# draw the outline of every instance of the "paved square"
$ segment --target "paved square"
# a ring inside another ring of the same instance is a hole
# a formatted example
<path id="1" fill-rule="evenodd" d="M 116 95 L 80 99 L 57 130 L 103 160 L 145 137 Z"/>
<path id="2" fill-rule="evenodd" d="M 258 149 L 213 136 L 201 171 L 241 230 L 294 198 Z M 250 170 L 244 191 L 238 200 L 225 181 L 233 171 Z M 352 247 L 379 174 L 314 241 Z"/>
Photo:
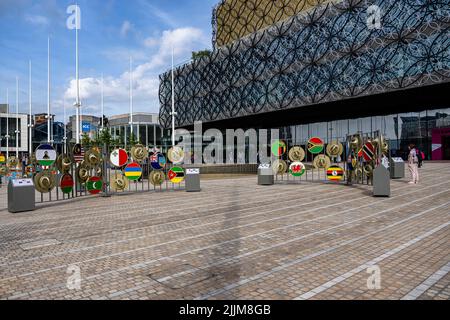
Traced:
<path id="1" fill-rule="evenodd" d="M 0 299 L 450 299 L 450 163 L 427 163 L 421 171 L 421 185 L 409 185 L 406 180 L 392 181 L 392 198 L 372 198 L 369 187 L 361 186 L 350 187 L 325 184 L 277 185 L 269 187 L 256 186 L 256 177 L 202 181 L 202 193 L 171 192 L 138 194 L 108 198 L 88 198 L 43 208 L 31 213 L 9 214 L 6 209 L 6 187 L 0 188 Z M 78 270 L 81 276 L 81 289 L 69 289 L 74 282 Z"/>

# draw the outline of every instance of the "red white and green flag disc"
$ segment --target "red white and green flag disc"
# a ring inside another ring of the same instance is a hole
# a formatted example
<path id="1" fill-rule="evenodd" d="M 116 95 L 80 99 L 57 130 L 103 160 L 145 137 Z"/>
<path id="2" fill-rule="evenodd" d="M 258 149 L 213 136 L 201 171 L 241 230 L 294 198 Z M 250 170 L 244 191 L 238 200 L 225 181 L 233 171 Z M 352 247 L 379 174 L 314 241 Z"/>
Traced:
<path id="1" fill-rule="evenodd" d="M 102 191 L 103 187 L 103 182 L 101 178 L 97 176 L 89 178 L 89 179 L 86 184 L 86 187 L 89 193 L 93 195 L 97 195 L 98 194 Z"/>
<path id="2" fill-rule="evenodd" d="M 306 171 L 306 168 L 304 164 L 300 162 L 294 162 L 290 165 L 289 170 L 290 174 L 295 177 L 300 177 L 304 175 Z"/>
<path id="3" fill-rule="evenodd" d="M 46 167 L 50 167 L 51 166 L 55 163 L 57 156 L 57 154 L 55 150 L 51 145 L 45 144 L 44 145 L 40 145 L 36 150 L 36 160 L 40 166 Z"/>
<path id="4" fill-rule="evenodd" d="M 74 181 L 72 175 L 68 174 L 66 174 L 62 176 L 60 183 L 60 187 L 62 191 L 64 194 L 68 194 L 72 193 L 74 185 Z"/>
<path id="5" fill-rule="evenodd" d="M 312 154 L 317 154 L 321 153 L 324 149 L 324 142 L 321 138 L 315 137 L 313 138 L 311 138 L 308 142 L 308 151 Z"/>
<path id="6" fill-rule="evenodd" d="M 110 161 L 113 166 L 118 167 L 122 167 L 127 164 L 129 158 L 127 153 L 126 150 L 122 149 L 117 149 L 113 151 L 110 156 Z"/>

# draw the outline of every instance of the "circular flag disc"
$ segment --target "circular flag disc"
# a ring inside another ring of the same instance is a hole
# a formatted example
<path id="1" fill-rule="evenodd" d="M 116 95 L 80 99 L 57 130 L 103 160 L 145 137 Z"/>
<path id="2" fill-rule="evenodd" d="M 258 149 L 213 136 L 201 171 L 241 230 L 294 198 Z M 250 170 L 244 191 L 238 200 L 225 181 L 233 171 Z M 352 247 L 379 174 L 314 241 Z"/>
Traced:
<path id="1" fill-rule="evenodd" d="M 285 154 L 287 150 L 287 147 L 285 142 L 281 140 L 277 140 L 273 142 L 271 147 L 272 153 L 274 156 L 279 157 Z"/>
<path id="2" fill-rule="evenodd" d="M 52 146 L 47 144 L 44 144 L 39 146 L 36 150 L 36 159 L 38 163 L 40 166 L 49 167 L 53 165 L 56 161 L 57 157 L 57 154 L 55 150 Z"/>
<path id="3" fill-rule="evenodd" d="M 325 155 L 321 154 L 321 155 L 316 156 L 313 161 L 314 168 L 319 169 L 326 169 L 331 166 L 331 161 L 329 157 Z"/>
<path id="4" fill-rule="evenodd" d="M 368 162 L 374 159 L 375 157 L 375 150 L 374 146 L 371 142 L 367 142 L 364 146 L 362 151 L 364 160 L 365 160 Z"/>
<path id="5" fill-rule="evenodd" d="M 112 178 L 111 185 L 111 189 L 115 191 L 123 191 L 127 189 L 129 185 L 128 179 L 125 178 L 122 174 L 116 173 Z"/>
<path id="6" fill-rule="evenodd" d="M 110 157 L 110 161 L 113 166 L 118 167 L 122 167 L 126 165 L 128 161 L 128 156 L 127 152 L 123 149 L 116 149 L 111 153 Z"/>
<path id="7" fill-rule="evenodd" d="M 151 165 L 154 170 L 161 170 L 165 167 L 167 162 L 165 157 L 163 154 L 159 153 L 156 153 L 150 156 L 150 161 Z"/>
<path id="8" fill-rule="evenodd" d="M 334 158 L 335 158 L 342 155 L 344 150 L 342 143 L 341 143 L 338 141 L 333 141 L 327 145 L 326 151 L 329 157 Z"/>
<path id="9" fill-rule="evenodd" d="M 342 181 L 344 178 L 344 169 L 339 166 L 332 166 L 327 169 L 327 179 L 331 181 Z"/>
<path id="10" fill-rule="evenodd" d="M 103 182 L 101 178 L 99 177 L 94 176 L 89 178 L 86 184 L 87 189 L 90 194 L 95 195 L 99 194 L 102 190 L 103 186 Z"/>
<path id="11" fill-rule="evenodd" d="M 132 181 L 136 181 L 140 179 L 142 175 L 142 169 L 140 165 L 136 162 L 133 162 L 126 166 L 124 170 L 124 173 L 127 178 Z"/>
<path id="12" fill-rule="evenodd" d="M 300 162 L 304 160 L 305 158 L 305 152 L 303 148 L 299 146 L 295 146 L 291 148 L 289 152 L 289 159 L 294 162 Z"/>
<path id="13" fill-rule="evenodd" d="M 150 180 L 151 184 L 155 186 L 159 186 L 163 184 L 165 180 L 165 175 L 163 171 L 152 171 L 150 174 Z"/>
<path id="14" fill-rule="evenodd" d="M 290 174 L 295 177 L 300 177 L 304 175 L 306 171 L 306 169 L 305 165 L 301 162 L 294 162 L 290 165 L 289 170 Z"/>
<path id="15" fill-rule="evenodd" d="M 312 154 L 317 154 L 321 153 L 324 149 L 324 143 L 322 139 L 317 137 L 312 137 L 308 142 L 308 151 Z"/>
<path id="16" fill-rule="evenodd" d="M 181 147 L 175 146 L 169 149 L 167 154 L 169 161 L 173 163 L 174 164 L 181 164 L 184 160 L 185 155 L 184 151 Z"/>
<path id="17" fill-rule="evenodd" d="M 80 145 L 82 144 L 75 144 L 72 151 L 74 161 L 77 163 L 81 163 L 84 159 L 84 155 L 82 146 Z"/>
<path id="18" fill-rule="evenodd" d="M 56 185 L 55 177 L 48 171 L 43 171 L 39 173 L 34 177 L 34 182 L 36 190 L 39 192 L 43 193 L 47 193 L 54 189 Z"/>
<path id="19" fill-rule="evenodd" d="M 173 167 L 173 168 L 169 170 L 168 175 L 169 180 L 173 183 L 178 184 L 184 181 L 185 177 L 185 175 L 184 170 L 180 167 Z"/>
<path id="20" fill-rule="evenodd" d="M 72 193 L 74 184 L 74 182 L 73 178 L 71 174 L 64 174 L 61 179 L 60 183 L 60 187 L 62 191 L 64 194 L 68 194 Z"/>
<path id="21" fill-rule="evenodd" d="M 272 169 L 274 174 L 277 175 L 282 175 L 286 173 L 288 168 L 287 163 L 283 160 L 275 160 L 272 165 Z"/>

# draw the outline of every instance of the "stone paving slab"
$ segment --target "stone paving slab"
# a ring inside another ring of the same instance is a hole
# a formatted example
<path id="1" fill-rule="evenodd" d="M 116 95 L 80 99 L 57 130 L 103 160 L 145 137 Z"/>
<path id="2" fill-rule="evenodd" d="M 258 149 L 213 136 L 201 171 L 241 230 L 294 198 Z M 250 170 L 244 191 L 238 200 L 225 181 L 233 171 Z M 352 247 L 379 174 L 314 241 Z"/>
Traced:
<path id="1" fill-rule="evenodd" d="M 201 194 L 175 191 L 161 193 L 145 193 L 107 198 L 91 197 L 44 207 L 30 213 L 11 214 L 7 212 L 5 188 L 0 188 L 0 299 L 403 299 L 449 299 L 450 227 L 450 163 L 427 163 L 421 171 L 421 185 L 409 185 L 406 179 L 392 181 L 390 198 L 372 198 L 368 186 L 348 186 L 315 183 L 283 184 L 267 187 L 257 186 L 255 176 L 203 181 Z M 380 269 L 380 288 L 368 288 L 369 268 L 374 266 Z M 79 271 L 81 276 L 80 289 L 73 288 L 74 275 Z"/>

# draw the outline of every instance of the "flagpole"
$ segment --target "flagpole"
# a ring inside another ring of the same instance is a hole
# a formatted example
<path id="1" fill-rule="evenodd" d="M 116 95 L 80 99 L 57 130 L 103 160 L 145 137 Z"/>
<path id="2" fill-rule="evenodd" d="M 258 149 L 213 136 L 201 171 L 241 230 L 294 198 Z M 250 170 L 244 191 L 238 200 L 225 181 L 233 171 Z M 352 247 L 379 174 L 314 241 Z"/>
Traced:
<path id="1" fill-rule="evenodd" d="M 32 111 L 32 62 L 33 61 L 29 60 L 29 126 L 28 124 L 29 130 L 29 155 L 31 158 L 32 148 L 32 130 L 33 126 Z"/>
<path id="2" fill-rule="evenodd" d="M 50 109 L 50 64 L 50 37 L 48 37 L 48 81 L 47 86 L 48 84 L 48 90 L 47 95 L 48 93 L 47 106 L 47 130 L 48 142 L 50 145 L 51 141 L 51 128 Z"/>
<path id="3" fill-rule="evenodd" d="M 131 138 L 134 130 L 133 129 L 133 85 L 132 66 L 133 60 L 132 62 L 132 58 L 130 55 L 130 130 L 131 128 L 130 135 L 130 140 Z"/>
<path id="4" fill-rule="evenodd" d="M 76 143 L 79 144 L 80 142 L 80 133 L 81 135 L 80 128 L 81 123 L 80 116 L 80 111 L 81 105 L 80 96 L 79 75 L 79 48 L 78 37 L 79 19 L 79 13 L 78 4 L 76 4 L 76 24 L 75 28 L 76 32 L 75 31 L 76 37 L 76 84 L 77 88 L 76 107 Z"/>
<path id="5" fill-rule="evenodd" d="M 67 153 L 67 132 L 66 115 L 66 101 L 64 97 L 63 101 L 64 117 L 63 123 L 64 121 L 64 135 L 63 139 L 64 143 L 64 149 L 63 153 Z"/>
<path id="6" fill-rule="evenodd" d="M 6 130 L 6 137 L 5 135 L 6 141 L 6 156 L 8 160 L 9 158 L 9 137 L 10 139 L 9 130 L 9 90 L 8 87 L 6 93 L 7 109 L 7 113 Z"/>
<path id="7" fill-rule="evenodd" d="M 19 121 L 18 117 L 19 101 L 19 81 L 17 76 L 16 78 L 16 131 L 15 129 L 16 139 L 15 143 L 16 145 L 16 159 L 20 158 L 19 157 Z"/>
<path id="8" fill-rule="evenodd" d="M 103 132 L 104 128 L 104 82 L 103 73 L 101 76 L 101 129 Z"/>
<path id="9" fill-rule="evenodd" d="M 171 72 L 172 78 L 171 80 L 172 84 L 172 114 L 171 112 L 172 118 L 172 147 L 175 146 L 175 114 L 176 116 L 175 109 L 175 101 L 174 82 L 174 49 L 172 45 L 172 68 Z"/>

